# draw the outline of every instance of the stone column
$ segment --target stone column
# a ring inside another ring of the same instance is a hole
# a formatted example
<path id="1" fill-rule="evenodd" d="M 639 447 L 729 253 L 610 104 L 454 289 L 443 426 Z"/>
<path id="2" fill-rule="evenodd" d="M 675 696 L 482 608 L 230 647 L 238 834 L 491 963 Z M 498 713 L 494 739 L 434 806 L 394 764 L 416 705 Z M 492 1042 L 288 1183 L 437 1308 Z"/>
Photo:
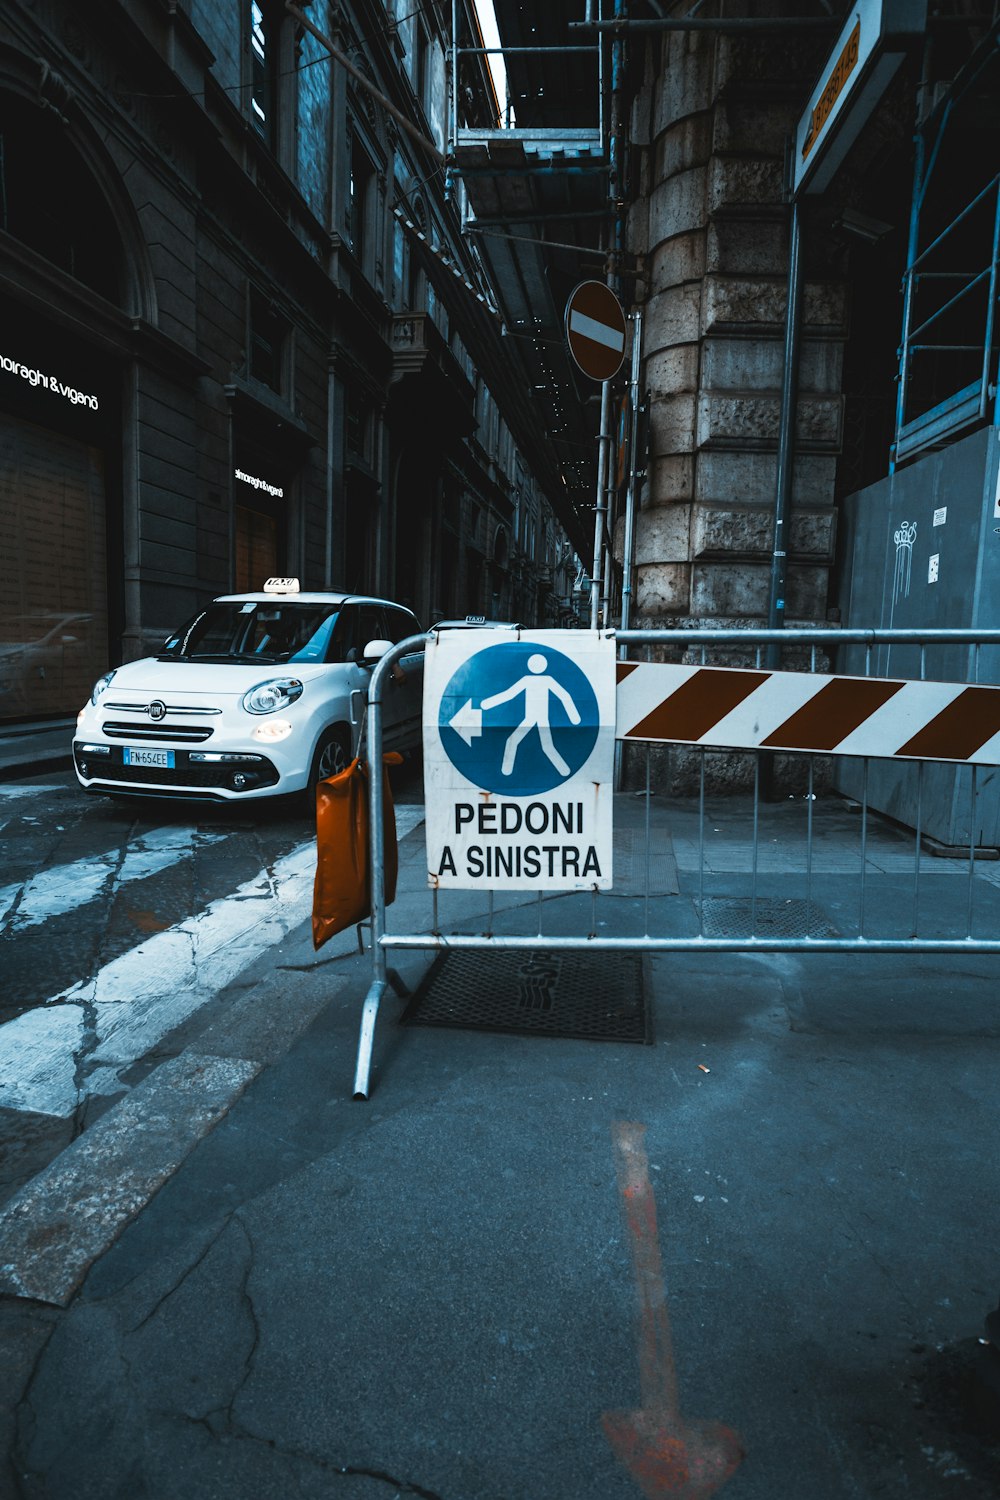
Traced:
<path id="1" fill-rule="evenodd" d="M 640 153 L 638 194 L 629 222 L 630 248 L 645 266 L 644 385 L 650 396 L 650 461 L 636 532 L 636 625 L 760 624 L 767 614 L 786 294 L 788 210 L 782 200 L 786 137 L 792 132 L 806 80 L 820 67 L 825 42 L 681 32 L 658 37 L 648 45 L 644 81 L 633 108 L 632 148 Z M 841 368 L 846 312 L 845 287 L 815 274 L 823 259 L 810 249 L 806 228 L 803 332 L 790 538 L 787 622 L 825 620 L 834 541 L 834 486 L 842 423 Z"/>

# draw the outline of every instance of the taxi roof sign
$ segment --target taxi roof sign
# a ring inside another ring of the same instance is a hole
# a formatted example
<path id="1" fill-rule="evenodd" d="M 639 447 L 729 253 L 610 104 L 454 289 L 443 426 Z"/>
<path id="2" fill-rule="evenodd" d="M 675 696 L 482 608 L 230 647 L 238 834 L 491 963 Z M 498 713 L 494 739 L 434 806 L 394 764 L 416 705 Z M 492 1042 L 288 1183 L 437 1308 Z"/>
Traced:
<path id="1" fill-rule="evenodd" d="M 282 595 L 298 593 L 300 589 L 300 580 L 295 577 L 271 577 L 266 580 L 263 586 L 263 593 Z"/>

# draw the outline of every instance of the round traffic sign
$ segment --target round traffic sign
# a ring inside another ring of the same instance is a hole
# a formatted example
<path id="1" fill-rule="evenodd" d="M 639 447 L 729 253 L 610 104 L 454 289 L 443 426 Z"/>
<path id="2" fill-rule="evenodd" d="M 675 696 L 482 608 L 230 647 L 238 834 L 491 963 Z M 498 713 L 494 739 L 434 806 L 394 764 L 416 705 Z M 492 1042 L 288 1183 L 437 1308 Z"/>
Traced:
<path id="1" fill-rule="evenodd" d="M 449 681 L 440 700 L 438 730 L 444 750 L 455 768 L 469 781 L 487 791 L 518 797 L 547 793 L 575 776 L 588 761 L 597 741 L 600 725 L 598 698 L 586 674 L 570 656 L 547 645 L 523 641 L 487 647 L 462 662 Z"/>
<path id="2" fill-rule="evenodd" d="M 590 378 L 602 382 L 612 378 L 620 369 L 625 353 L 626 323 L 624 312 L 618 298 L 605 283 L 593 280 L 581 282 L 570 295 L 565 308 L 565 329 L 570 352 L 579 369 Z"/>

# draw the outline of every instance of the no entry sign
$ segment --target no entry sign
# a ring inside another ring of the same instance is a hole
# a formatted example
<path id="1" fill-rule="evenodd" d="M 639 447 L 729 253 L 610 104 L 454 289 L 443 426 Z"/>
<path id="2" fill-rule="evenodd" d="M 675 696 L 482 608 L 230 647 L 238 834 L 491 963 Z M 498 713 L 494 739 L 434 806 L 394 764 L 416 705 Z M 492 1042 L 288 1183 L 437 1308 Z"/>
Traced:
<path id="1" fill-rule="evenodd" d="M 595 632 L 545 631 L 522 632 L 515 640 L 493 630 L 433 632 L 427 644 L 424 679 L 424 743 L 428 872 L 431 886 L 490 890 L 590 890 L 611 888 L 615 664 L 613 639 Z"/>
<path id="2" fill-rule="evenodd" d="M 622 306 L 613 292 L 602 282 L 591 280 L 579 284 L 568 299 L 565 312 L 565 329 L 570 352 L 579 369 L 590 378 L 602 382 L 612 378 L 620 368 L 625 355 L 626 321 Z"/>

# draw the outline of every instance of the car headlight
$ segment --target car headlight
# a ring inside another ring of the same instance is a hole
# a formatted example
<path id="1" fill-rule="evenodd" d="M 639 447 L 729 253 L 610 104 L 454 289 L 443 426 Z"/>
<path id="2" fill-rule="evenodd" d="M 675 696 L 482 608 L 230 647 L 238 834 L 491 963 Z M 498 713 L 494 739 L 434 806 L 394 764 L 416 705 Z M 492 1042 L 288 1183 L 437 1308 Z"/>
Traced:
<path id="1" fill-rule="evenodd" d="M 303 689 L 302 681 L 291 678 L 280 678 L 266 681 L 257 685 L 245 694 L 242 700 L 242 706 L 247 712 L 258 715 L 270 713 L 276 710 L 286 708 L 301 696 Z"/>
<path id="2" fill-rule="evenodd" d="M 100 678 L 94 685 L 90 698 L 91 704 L 96 705 L 99 699 L 109 686 L 116 674 L 114 669 Z"/>
<path id="3" fill-rule="evenodd" d="M 256 726 L 252 732 L 253 738 L 261 743 L 276 743 L 288 737 L 293 731 L 293 726 L 287 719 L 270 719 Z"/>

